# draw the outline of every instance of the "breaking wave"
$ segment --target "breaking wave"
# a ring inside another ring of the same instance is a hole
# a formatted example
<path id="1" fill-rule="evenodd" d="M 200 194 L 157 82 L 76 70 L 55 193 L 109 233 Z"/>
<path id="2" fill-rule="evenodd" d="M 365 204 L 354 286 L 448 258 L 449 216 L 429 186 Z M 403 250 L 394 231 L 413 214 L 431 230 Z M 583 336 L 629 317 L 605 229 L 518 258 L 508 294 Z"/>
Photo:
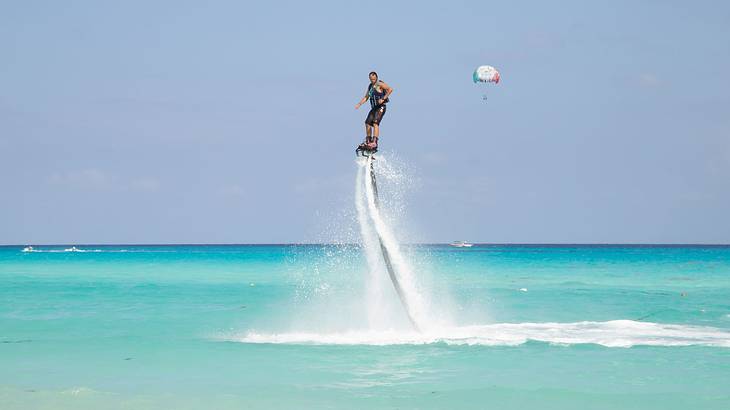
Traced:
<path id="1" fill-rule="evenodd" d="M 292 332 L 288 333 L 260 333 L 252 331 L 242 336 L 222 337 L 222 340 L 245 343 L 269 344 L 358 345 L 374 345 L 378 346 L 399 345 L 419 345 L 436 344 L 486 346 L 516 346 L 532 341 L 561 345 L 593 344 L 609 347 L 656 346 L 701 346 L 730 347 L 730 331 L 719 328 L 642 322 L 627 320 L 614 320 L 603 322 L 547 323 L 508 323 L 451 327 L 418 332 L 357 330 L 333 333 Z"/>

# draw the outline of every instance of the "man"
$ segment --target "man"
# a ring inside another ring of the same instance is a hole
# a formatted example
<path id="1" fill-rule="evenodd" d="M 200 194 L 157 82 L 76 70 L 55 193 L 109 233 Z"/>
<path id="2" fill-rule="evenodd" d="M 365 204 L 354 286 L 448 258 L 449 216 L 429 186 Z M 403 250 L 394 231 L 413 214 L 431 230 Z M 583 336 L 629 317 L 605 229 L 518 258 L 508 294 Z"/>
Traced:
<path id="1" fill-rule="evenodd" d="M 369 73 L 370 84 L 368 86 L 365 96 L 355 105 L 356 110 L 367 101 L 369 100 L 371 105 L 371 109 L 365 121 L 366 134 L 366 138 L 364 143 L 360 145 L 360 149 L 367 151 L 373 152 L 377 151 L 379 132 L 379 125 L 386 111 L 386 104 L 388 103 L 390 94 L 393 92 L 393 88 L 389 86 L 384 82 L 378 79 L 378 74 L 374 71 Z"/>

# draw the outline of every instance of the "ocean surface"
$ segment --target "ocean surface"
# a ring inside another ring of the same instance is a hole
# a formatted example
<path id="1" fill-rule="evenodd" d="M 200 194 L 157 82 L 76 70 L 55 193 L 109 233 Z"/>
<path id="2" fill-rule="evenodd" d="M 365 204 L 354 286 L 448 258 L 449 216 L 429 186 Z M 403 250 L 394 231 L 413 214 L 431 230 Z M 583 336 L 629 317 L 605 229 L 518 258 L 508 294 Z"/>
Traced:
<path id="1" fill-rule="evenodd" d="M 238 409 L 242 408 L 601 409 L 730 409 L 730 246 L 588 246 L 476 245 L 470 249 L 441 245 L 413 245 L 399 247 L 409 268 L 418 330 L 412 324 L 387 275 L 369 264 L 365 245 L 117 246 L 38 246 L 30 253 L 17 246 L 0 247 L 0 409 Z"/>

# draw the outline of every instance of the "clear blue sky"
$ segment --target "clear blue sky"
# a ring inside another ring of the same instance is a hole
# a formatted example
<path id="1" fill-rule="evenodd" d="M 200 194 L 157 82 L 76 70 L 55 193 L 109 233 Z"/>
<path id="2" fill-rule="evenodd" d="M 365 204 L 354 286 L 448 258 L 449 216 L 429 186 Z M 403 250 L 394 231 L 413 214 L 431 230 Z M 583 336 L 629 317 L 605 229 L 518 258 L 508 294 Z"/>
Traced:
<path id="1" fill-rule="evenodd" d="M 46 1 L 3 2 L 0 11 L 0 243 L 260 243 L 309 241 L 323 236 L 328 217 L 352 206 L 353 148 L 361 138 L 365 110 L 353 110 L 367 83 L 367 73 L 374 69 L 396 90 L 382 127 L 383 146 L 403 159 L 421 182 L 406 213 L 413 239 L 423 242 L 443 242 L 458 239 L 486 242 L 730 243 L 730 5 L 722 1 L 500 2 L 197 2 L 176 0 L 168 2 Z M 479 64 L 492 64 L 501 70 L 504 81 L 490 89 L 487 103 L 469 77 Z"/>

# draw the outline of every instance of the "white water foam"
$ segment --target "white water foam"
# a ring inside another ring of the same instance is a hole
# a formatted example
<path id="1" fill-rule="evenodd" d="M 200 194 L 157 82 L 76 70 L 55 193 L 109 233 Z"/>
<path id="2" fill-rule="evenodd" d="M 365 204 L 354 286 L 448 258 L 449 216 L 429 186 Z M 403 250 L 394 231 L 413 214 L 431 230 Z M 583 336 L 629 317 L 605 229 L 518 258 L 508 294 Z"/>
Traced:
<path id="1" fill-rule="evenodd" d="M 395 236 L 388 225 L 382 217 L 376 203 L 375 193 L 371 182 L 370 169 L 372 165 L 372 157 L 368 157 L 365 161 L 360 161 L 358 173 L 363 176 L 356 179 L 360 187 L 364 182 L 365 196 L 369 220 L 361 223 L 361 227 L 368 226 L 362 231 L 364 238 L 370 232 L 369 223 L 370 221 L 381 243 L 389 255 L 395 277 L 402 291 L 402 301 L 408 315 L 420 330 L 429 327 L 427 306 L 423 296 L 417 287 L 416 280 L 409 263 L 404 259 Z M 378 243 L 374 239 L 363 242 L 368 254 L 376 255 L 382 252 Z M 375 266 L 370 265 L 371 271 L 375 271 Z"/>
<path id="2" fill-rule="evenodd" d="M 43 249 L 21 250 L 22 253 L 92 253 L 175 253 L 175 251 L 171 250 L 136 249 L 88 249 L 68 248 L 63 249 Z"/>
<path id="3" fill-rule="evenodd" d="M 357 161 L 363 169 L 359 169 L 356 175 L 355 201 L 362 245 L 365 254 L 368 267 L 368 279 L 366 285 L 366 300 L 369 328 L 374 329 L 391 326 L 389 318 L 393 315 L 389 315 L 387 300 L 384 295 L 386 290 L 385 286 L 390 285 L 384 281 L 387 275 L 378 247 L 377 238 L 368 218 L 366 199 L 363 192 L 364 182 L 367 178 L 364 158 Z"/>
<path id="4" fill-rule="evenodd" d="M 665 324 L 627 320 L 614 320 L 603 322 L 548 323 L 509 323 L 429 329 L 421 332 L 375 331 L 351 331 L 335 333 L 316 333 L 298 332 L 273 334 L 250 332 L 242 336 L 224 337 L 224 340 L 244 343 L 334 345 L 420 345 L 433 344 L 491 346 L 515 346 L 531 341 L 544 342 L 557 345 L 593 344 L 609 347 L 656 346 L 689 346 L 694 345 L 720 347 L 730 347 L 730 330 L 707 327 Z"/>
<path id="5" fill-rule="evenodd" d="M 355 204 L 364 254 L 368 264 L 365 301 L 368 318 L 368 324 L 358 322 L 338 311 L 337 316 L 346 318 L 347 323 L 338 322 L 333 327 L 322 323 L 337 304 L 329 299 L 322 309 L 306 315 L 317 319 L 314 323 L 297 321 L 286 331 L 258 330 L 250 329 L 244 332 L 227 332 L 214 336 L 213 340 L 258 344 L 328 345 L 364 345 L 368 346 L 419 345 L 516 346 L 532 341 L 564 346 L 586 344 L 625 348 L 636 346 L 697 346 L 730 347 L 730 329 L 685 325 L 665 324 L 627 320 L 615 320 L 603 322 L 588 321 L 568 323 L 505 323 L 458 326 L 448 319 L 437 318 L 445 310 L 442 298 L 430 297 L 432 289 L 424 284 L 421 272 L 416 276 L 407 258 L 401 253 L 392 228 L 398 222 L 384 218 L 374 201 L 375 194 L 370 183 L 370 166 L 368 160 L 359 160 L 355 188 Z M 406 308 L 412 310 L 412 316 L 418 320 L 419 331 L 393 320 L 393 316 L 403 315 L 404 309 L 396 295 L 385 268 L 377 234 L 381 236 L 383 243 L 390 255 L 405 295 Z M 385 205 L 381 211 L 391 211 Z M 528 288 L 520 288 L 524 293 Z"/>
<path id="6" fill-rule="evenodd" d="M 92 253 L 109 252 L 122 252 L 120 251 L 112 251 L 97 249 L 80 249 L 73 247 L 72 248 L 60 249 L 50 249 L 40 250 L 36 249 L 28 250 L 23 250 L 20 252 L 27 253 L 65 253 L 70 252 L 79 253 L 94 252 Z"/>

